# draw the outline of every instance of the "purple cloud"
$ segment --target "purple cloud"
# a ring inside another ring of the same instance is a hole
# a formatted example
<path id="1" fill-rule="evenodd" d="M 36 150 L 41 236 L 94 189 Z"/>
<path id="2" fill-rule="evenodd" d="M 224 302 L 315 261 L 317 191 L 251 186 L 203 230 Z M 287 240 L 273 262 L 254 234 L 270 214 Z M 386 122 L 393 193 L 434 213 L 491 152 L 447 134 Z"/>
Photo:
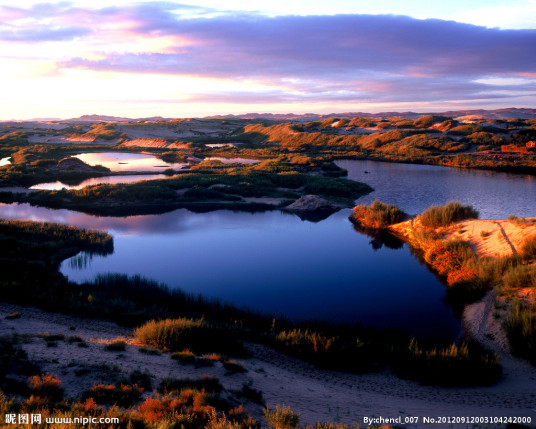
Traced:
<path id="1" fill-rule="evenodd" d="M 101 61 L 73 60 L 69 65 L 100 69 L 165 73 L 194 74 L 215 77 L 301 76 L 306 77 L 355 75 L 365 71 L 426 76 L 481 75 L 532 73 L 536 71 L 536 57 L 533 50 L 536 45 L 536 30 L 499 30 L 440 20 L 419 20 L 408 17 L 384 15 L 294 16 L 268 17 L 256 15 L 226 15 L 209 18 L 179 19 L 170 8 L 156 8 L 145 6 L 128 10 L 128 16 L 136 22 L 133 31 L 141 35 L 165 35 L 192 40 L 191 44 L 176 49 L 174 53 L 163 54 L 159 53 L 112 55 Z"/>
<path id="2" fill-rule="evenodd" d="M 94 52 L 104 59 L 71 58 L 62 63 L 60 67 L 127 72 L 188 75 L 216 78 L 251 79 L 284 88 L 252 96 L 258 100 L 285 102 L 316 100 L 331 101 L 410 101 L 508 98 L 521 95 L 536 98 L 536 30 L 504 30 L 435 19 L 419 20 L 407 16 L 379 15 L 289 16 L 270 17 L 251 13 L 231 13 L 167 2 L 147 2 L 124 7 L 110 7 L 99 9 L 74 8 L 68 4 L 43 4 L 30 9 L 2 8 L 8 18 L 0 27 L 0 39 L 11 41 L 67 40 L 78 37 L 91 41 L 107 25 L 106 33 L 111 43 L 128 41 L 128 37 L 177 37 L 177 46 L 165 52 L 115 53 Z M 489 77 L 525 76 L 529 84 L 485 84 L 476 80 Z M 199 94 L 196 101 L 231 101 L 228 93 L 207 95 Z M 20 24 L 20 17 L 31 18 L 38 22 L 53 21 L 53 26 L 40 26 Z M 128 29 L 110 30 L 109 24 L 129 22 Z M 233 94 L 234 99 L 246 104 L 251 96 L 247 94 Z"/>

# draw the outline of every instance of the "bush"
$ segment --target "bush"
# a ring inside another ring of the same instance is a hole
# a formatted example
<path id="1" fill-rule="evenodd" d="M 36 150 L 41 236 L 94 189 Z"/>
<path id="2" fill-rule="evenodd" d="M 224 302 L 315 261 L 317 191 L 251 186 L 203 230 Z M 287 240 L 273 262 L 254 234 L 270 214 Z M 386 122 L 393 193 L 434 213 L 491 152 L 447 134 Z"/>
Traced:
<path id="1" fill-rule="evenodd" d="M 64 389 L 63 389 L 61 380 L 50 374 L 43 374 L 40 376 L 33 376 L 28 379 L 28 390 L 31 395 L 45 399 L 51 402 L 60 401 L 63 397 Z"/>
<path id="2" fill-rule="evenodd" d="M 127 407 L 132 405 L 140 400 L 144 389 L 135 385 L 130 385 L 122 384 L 118 386 L 112 384 L 108 385 L 104 384 L 97 384 L 83 394 L 84 399 L 92 398 L 96 403 L 100 404 L 117 405 L 123 407 Z"/>
<path id="3" fill-rule="evenodd" d="M 498 356 L 483 350 L 475 344 L 469 345 L 465 344 L 457 345 L 453 344 L 449 347 L 426 349 L 419 348 L 416 341 L 412 340 L 404 354 L 398 359 L 393 361 L 391 368 L 399 377 L 414 379 L 423 384 L 450 386 L 473 385 L 490 385 L 498 381 L 502 374 L 502 369 L 498 361 Z"/>
<path id="4" fill-rule="evenodd" d="M 450 202 L 443 206 L 433 205 L 419 216 L 420 219 L 423 226 L 432 228 L 445 227 L 452 223 L 468 219 L 478 219 L 478 212 L 470 206 L 464 206 L 459 202 Z"/>
<path id="5" fill-rule="evenodd" d="M 163 393 L 180 392 L 187 389 L 192 389 L 211 393 L 220 392 L 223 388 L 216 376 L 205 375 L 197 379 L 185 378 L 179 379 L 171 377 L 165 378 L 162 380 L 158 388 L 159 392 Z"/>
<path id="6" fill-rule="evenodd" d="M 123 351 L 127 350 L 126 349 L 126 341 L 122 339 L 115 339 L 117 340 L 113 340 L 110 344 L 105 345 L 104 350 L 112 352 Z"/>
<path id="7" fill-rule="evenodd" d="M 237 342 L 231 330 L 220 329 L 201 319 L 192 319 L 180 318 L 178 319 L 167 319 L 159 321 L 150 321 L 136 329 L 133 336 L 142 344 L 155 347 L 160 349 L 172 351 L 177 351 L 188 349 L 195 353 L 216 352 L 223 352 L 235 355 L 243 353 L 243 348 Z"/>
<path id="8" fill-rule="evenodd" d="M 293 429 L 297 427 L 299 420 L 299 416 L 288 407 L 284 405 L 277 405 L 275 410 L 271 409 L 267 406 L 264 410 L 264 416 L 270 427 L 274 429 Z"/>
<path id="9" fill-rule="evenodd" d="M 354 207 L 350 220 L 366 228 L 378 229 L 385 228 L 390 225 L 401 222 L 408 216 L 405 213 L 397 207 L 392 205 L 382 203 L 376 200 L 370 206 L 360 205 Z"/>
<path id="10" fill-rule="evenodd" d="M 295 329 L 291 331 L 283 331 L 278 334 L 277 341 L 297 353 L 313 354 L 324 353 L 328 352 L 332 346 L 336 338 L 326 336 L 319 333 L 307 330 Z"/>
<path id="11" fill-rule="evenodd" d="M 536 365 L 536 305 L 516 301 L 513 305 L 510 314 L 504 322 L 504 328 L 508 337 L 512 351 L 516 355 L 528 359 L 534 365 Z"/>
<path id="12" fill-rule="evenodd" d="M 520 252 L 524 259 L 532 259 L 536 258 L 536 235 L 533 235 L 533 236 L 526 238 L 521 248 Z"/>

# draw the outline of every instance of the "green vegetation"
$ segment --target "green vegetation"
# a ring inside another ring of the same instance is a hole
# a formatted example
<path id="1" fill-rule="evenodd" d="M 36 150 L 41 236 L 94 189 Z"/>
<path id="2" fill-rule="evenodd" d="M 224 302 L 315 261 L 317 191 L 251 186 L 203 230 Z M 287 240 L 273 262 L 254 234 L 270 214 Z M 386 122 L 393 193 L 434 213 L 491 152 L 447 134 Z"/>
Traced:
<path id="1" fill-rule="evenodd" d="M 504 325 L 513 353 L 530 361 L 532 365 L 536 365 L 536 304 L 524 302 L 515 301 L 512 306 L 510 313 L 506 319 Z"/>
<path id="2" fill-rule="evenodd" d="M 196 320 L 183 318 L 178 319 L 168 319 L 157 321 L 150 321 L 139 327 L 135 330 L 134 335 L 137 341 L 143 344 L 159 348 L 165 350 L 175 351 L 187 349 L 191 350 L 196 353 L 219 352 L 225 352 L 229 354 L 239 355 L 244 353 L 241 346 L 235 341 L 233 341 L 231 333 L 218 327 L 219 326 L 201 319 Z"/>
<path id="3" fill-rule="evenodd" d="M 181 379 L 173 378 L 166 378 L 162 380 L 158 388 L 159 392 L 164 394 L 171 393 L 177 393 L 186 389 L 193 389 L 210 393 L 221 392 L 223 388 L 217 377 L 205 375 L 197 379 L 185 378 Z"/>
<path id="4" fill-rule="evenodd" d="M 9 202 L 15 200 L 44 206 L 70 208 L 93 213 L 130 214 L 169 210 L 181 207 L 204 206 L 214 208 L 225 206 L 235 206 L 272 208 L 265 203 L 246 199 L 267 197 L 281 200 L 279 207 L 306 194 L 315 194 L 350 207 L 354 200 L 372 190 L 367 185 L 353 181 L 336 177 L 314 176 L 298 172 L 292 167 L 265 162 L 247 168 L 221 164 L 198 166 L 183 174 L 164 179 L 140 182 L 132 184 L 98 185 L 77 190 L 37 191 L 26 195 L 22 194 L 8 195 Z"/>
<path id="5" fill-rule="evenodd" d="M 522 257 L 528 260 L 531 259 L 535 259 L 536 257 L 536 235 L 533 235 L 533 236 L 526 238 L 520 252 Z"/>
<path id="6" fill-rule="evenodd" d="M 409 345 L 405 354 L 401 356 L 399 360 L 394 361 L 391 367 L 398 376 L 417 380 L 423 384 L 428 384 L 448 386 L 493 384 L 499 380 L 502 374 L 502 369 L 497 355 L 483 350 L 476 344 L 463 344 L 459 345 L 453 344 L 448 347 L 422 350 L 413 339 Z"/>
<path id="7" fill-rule="evenodd" d="M 350 216 L 350 220 L 366 228 L 377 229 L 385 228 L 390 225 L 404 221 L 408 215 L 395 206 L 379 202 L 377 199 L 370 206 L 360 205 L 354 207 L 352 215 Z"/>
<path id="8" fill-rule="evenodd" d="M 445 227 L 455 222 L 470 219 L 478 219 L 478 212 L 470 206 L 464 206 L 459 202 L 449 202 L 443 206 L 434 205 L 422 213 L 419 218 L 423 226 L 431 228 Z"/>
<path id="9" fill-rule="evenodd" d="M 99 254 L 105 254 L 113 252 L 113 240 L 111 235 L 99 231 L 87 230 L 65 225 L 50 223 L 42 223 L 26 221 L 18 221 L 0 220 L 0 239 L 4 245 L 0 249 L 0 261 L 26 259 L 33 264 L 46 265 L 55 265 L 68 256 L 72 256 L 82 250 Z"/>
<path id="10" fill-rule="evenodd" d="M 114 405 L 122 407 L 129 407 L 140 401 L 144 389 L 135 384 L 134 385 L 122 384 L 118 386 L 111 384 L 96 384 L 89 390 L 83 393 L 82 398 L 87 402 L 88 399 L 97 404 L 108 405 Z"/>
<path id="11" fill-rule="evenodd" d="M 299 420 L 299 416 L 288 407 L 283 404 L 281 406 L 277 405 L 275 410 L 271 409 L 267 407 L 264 410 L 264 416 L 269 425 L 274 429 L 292 429 L 297 427 Z"/>
<path id="12" fill-rule="evenodd" d="M 114 352 L 118 352 L 125 351 L 126 349 L 126 341 L 122 339 L 115 339 L 117 340 L 113 340 L 110 344 L 105 345 L 104 350 L 107 351 Z"/>

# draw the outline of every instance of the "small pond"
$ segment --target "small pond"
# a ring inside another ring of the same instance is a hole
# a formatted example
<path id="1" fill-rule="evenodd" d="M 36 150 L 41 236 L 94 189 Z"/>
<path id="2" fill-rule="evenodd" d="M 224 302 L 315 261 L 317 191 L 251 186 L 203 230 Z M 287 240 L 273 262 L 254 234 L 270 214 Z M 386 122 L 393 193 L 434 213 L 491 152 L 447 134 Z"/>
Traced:
<path id="1" fill-rule="evenodd" d="M 186 163 L 167 163 L 152 155 L 133 153 L 111 152 L 102 152 L 100 153 L 86 153 L 75 155 L 75 157 L 92 166 L 101 165 L 108 168 L 113 172 L 162 172 L 167 169 L 171 169 L 178 170 L 190 165 Z"/>

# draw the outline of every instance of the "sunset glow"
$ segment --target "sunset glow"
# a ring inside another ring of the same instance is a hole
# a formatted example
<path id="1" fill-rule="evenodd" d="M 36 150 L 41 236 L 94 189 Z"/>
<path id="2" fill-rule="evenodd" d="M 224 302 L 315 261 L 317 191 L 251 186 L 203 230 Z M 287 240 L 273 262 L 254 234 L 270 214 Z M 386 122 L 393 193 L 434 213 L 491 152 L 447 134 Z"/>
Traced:
<path id="1" fill-rule="evenodd" d="M 469 108 L 534 107 L 536 100 L 536 1 L 475 1 L 468 5 L 458 1 L 449 4 L 449 10 L 428 2 L 416 1 L 410 2 L 378 1 L 372 9 L 370 2 L 336 1 L 328 7 L 322 2 L 259 2 L 196 0 L 186 4 L 171 2 L 115 2 L 113 7 L 105 1 L 41 3 L 22 1 L 16 6 L 0 5 L 0 78 L 4 81 L 0 119 L 68 118 L 90 113 L 135 117 L 187 117 L 246 112 L 324 112 L 402 110 L 429 111 Z"/>

